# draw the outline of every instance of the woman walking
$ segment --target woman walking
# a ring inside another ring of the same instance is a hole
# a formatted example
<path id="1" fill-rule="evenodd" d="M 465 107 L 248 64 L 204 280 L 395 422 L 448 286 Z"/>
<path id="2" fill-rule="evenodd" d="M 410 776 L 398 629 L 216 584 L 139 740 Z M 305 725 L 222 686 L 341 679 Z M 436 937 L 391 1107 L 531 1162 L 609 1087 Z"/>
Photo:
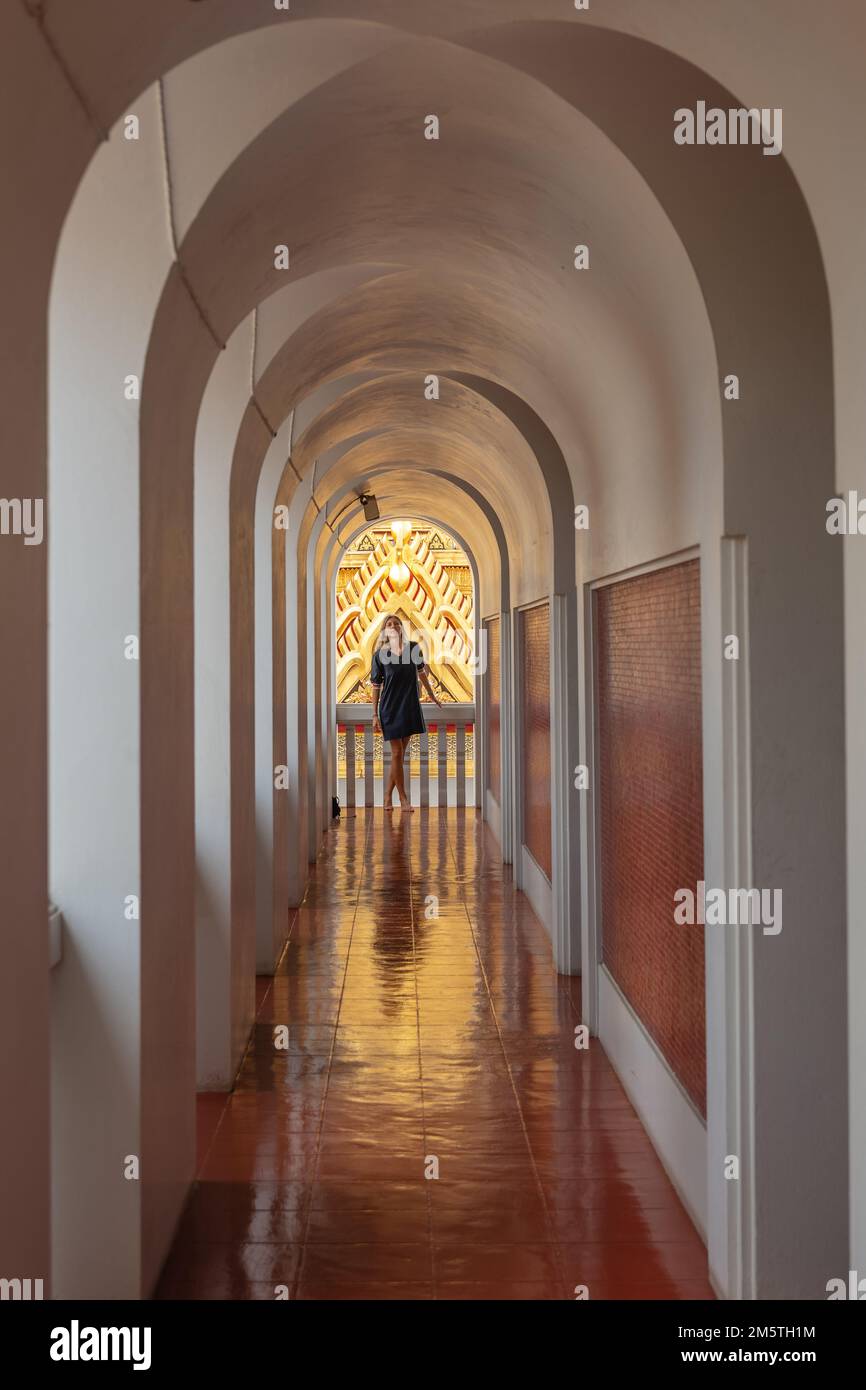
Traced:
<path id="1" fill-rule="evenodd" d="M 391 763 L 384 798 L 385 810 L 393 806 L 393 792 L 396 787 L 401 808 L 405 813 L 414 811 L 405 785 L 404 762 L 406 749 L 412 735 L 426 731 L 418 690 L 419 677 L 435 705 L 441 705 L 432 689 L 420 644 L 409 641 L 400 618 L 390 614 L 383 623 L 376 642 L 371 669 L 371 684 L 373 692 L 373 729 L 391 744 Z"/>

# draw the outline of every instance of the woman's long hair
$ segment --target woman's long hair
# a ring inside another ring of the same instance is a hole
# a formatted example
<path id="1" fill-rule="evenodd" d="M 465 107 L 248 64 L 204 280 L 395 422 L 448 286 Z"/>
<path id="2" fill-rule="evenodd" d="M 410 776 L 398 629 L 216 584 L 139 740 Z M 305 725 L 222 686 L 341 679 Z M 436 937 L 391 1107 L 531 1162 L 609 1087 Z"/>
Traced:
<path id="1" fill-rule="evenodd" d="M 396 614 L 388 614 L 384 619 L 379 629 L 375 643 L 375 651 L 379 652 L 388 641 L 387 632 L 388 625 L 395 624 L 399 627 L 401 635 L 401 649 L 405 649 L 408 643 L 408 638 L 405 627 L 401 619 Z"/>

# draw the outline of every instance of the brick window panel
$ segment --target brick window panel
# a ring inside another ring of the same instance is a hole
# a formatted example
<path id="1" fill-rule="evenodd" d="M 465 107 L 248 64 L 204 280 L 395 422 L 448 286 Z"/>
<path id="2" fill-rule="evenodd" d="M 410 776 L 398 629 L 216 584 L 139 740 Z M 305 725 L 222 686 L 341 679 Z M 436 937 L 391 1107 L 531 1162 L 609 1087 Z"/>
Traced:
<path id="1" fill-rule="evenodd" d="M 675 890 L 694 887 L 703 878 L 702 741 L 699 562 L 691 560 L 596 590 L 595 596 L 599 761 L 602 946 L 603 962 L 703 1117 L 706 1113 L 706 1049 L 704 928 L 674 924 Z"/>
<path id="2" fill-rule="evenodd" d="M 524 611 L 521 616 L 521 657 L 523 754 L 522 763 L 523 792 L 524 844 L 548 879 L 552 878 L 551 819 L 551 796 L 550 661 L 550 628 L 549 605 L 545 603 Z"/>
<path id="3" fill-rule="evenodd" d="M 501 805 L 501 662 L 500 618 L 488 619 L 486 624 L 487 636 L 488 739 L 488 787 L 497 804 Z"/>

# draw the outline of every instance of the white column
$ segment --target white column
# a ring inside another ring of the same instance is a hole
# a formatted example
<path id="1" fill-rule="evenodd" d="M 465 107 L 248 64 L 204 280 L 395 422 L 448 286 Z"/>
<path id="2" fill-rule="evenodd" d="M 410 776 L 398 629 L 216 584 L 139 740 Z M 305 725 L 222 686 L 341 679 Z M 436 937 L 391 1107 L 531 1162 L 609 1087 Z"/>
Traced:
<path id="1" fill-rule="evenodd" d="M 140 933 L 147 907 L 140 903 L 140 665 L 130 641 L 139 633 L 139 406 L 132 377 L 141 383 L 153 310 L 171 260 L 166 228 L 158 110 L 151 92 L 136 100 L 142 139 L 128 143 L 117 133 L 100 149 L 75 199 L 60 242 L 50 313 L 50 470 L 52 527 L 49 572 L 50 889 L 65 921 L 64 955 L 52 978 L 52 1234 L 55 1298 L 136 1298 L 141 1295 L 140 1182 L 124 1177 L 124 1160 L 140 1154 Z M 111 312 L 93 312 L 98 303 L 111 306 Z"/>
<path id="2" fill-rule="evenodd" d="M 866 1068 L 866 719 L 862 697 L 866 686 L 866 536 L 858 535 L 838 540 L 845 545 L 846 619 L 847 743 L 848 933 L 848 1000 L 850 1128 L 850 1190 L 851 1194 L 850 1267 L 866 1278 L 866 1090 L 863 1079 Z"/>
<path id="3" fill-rule="evenodd" d="M 285 885 L 287 846 L 275 839 L 274 770 L 277 760 L 274 749 L 274 630 L 273 574 L 274 516 L 277 490 L 291 447 L 291 415 L 281 426 L 265 458 L 256 494 L 255 537 L 255 769 L 256 793 L 256 971 L 262 975 L 272 972 L 282 944 L 288 904 Z"/>
<path id="4" fill-rule="evenodd" d="M 203 1090 L 228 1090 L 233 1080 L 236 1061 L 232 1054 L 232 908 L 231 849 L 229 552 L 230 548 L 230 479 L 238 426 L 249 399 L 252 321 L 248 318 L 234 333 L 225 351 L 219 355 L 204 395 L 196 433 L 194 506 L 195 604 L 196 896 L 197 1084 Z"/>

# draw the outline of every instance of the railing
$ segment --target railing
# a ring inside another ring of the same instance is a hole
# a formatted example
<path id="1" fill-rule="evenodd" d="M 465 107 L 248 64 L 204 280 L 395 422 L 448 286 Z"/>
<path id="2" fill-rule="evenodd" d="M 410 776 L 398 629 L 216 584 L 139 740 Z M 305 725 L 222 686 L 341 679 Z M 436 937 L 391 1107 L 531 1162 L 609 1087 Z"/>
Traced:
<path id="1" fill-rule="evenodd" d="M 463 806 L 476 804 L 475 707 L 471 704 L 445 704 L 441 709 L 425 702 L 422 706 L 428 733 L 412 737 L 407 752 L 407 786 L 413 806 Z M 342 807 L 383 805 L 385 771 L 390 763 L 390 752 L 372 729 L 373 706 L 362 704 L 337 704 L 337 733 L 338 793 Z"/>

